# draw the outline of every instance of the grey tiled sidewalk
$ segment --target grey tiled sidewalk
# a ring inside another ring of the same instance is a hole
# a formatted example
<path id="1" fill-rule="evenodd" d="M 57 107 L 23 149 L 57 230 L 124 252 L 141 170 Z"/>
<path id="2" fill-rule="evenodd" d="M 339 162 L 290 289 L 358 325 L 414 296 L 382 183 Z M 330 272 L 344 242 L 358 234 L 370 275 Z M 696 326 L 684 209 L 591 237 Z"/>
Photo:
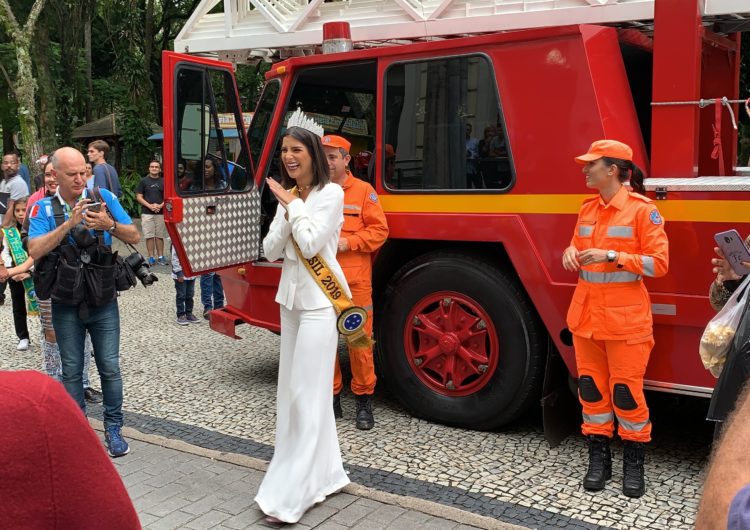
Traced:
<path id="1" fill-rule="evenodd" d="M 124 429 L 131 446 L 131 454 L 114 460 L 137 510 L 143 527 L 150 530 L 187 529 L 267 529 L 263 514 L 252 500 L 263 477 L 264 462 L 243 456 L 209 451 L 180 442 Z M 356 529 L 367 530 L 386 529 L 403 530 L 426 529 L 444 530 L 499 529 L 513 530 L 522 528 L 433 503 L 374 491 L 354 484 L 307 512 L 299 524 L 284 526 L 290 529 L 316 528 L 330 530 Z M 101 428 L 95 420 L 93 426 Z"/>

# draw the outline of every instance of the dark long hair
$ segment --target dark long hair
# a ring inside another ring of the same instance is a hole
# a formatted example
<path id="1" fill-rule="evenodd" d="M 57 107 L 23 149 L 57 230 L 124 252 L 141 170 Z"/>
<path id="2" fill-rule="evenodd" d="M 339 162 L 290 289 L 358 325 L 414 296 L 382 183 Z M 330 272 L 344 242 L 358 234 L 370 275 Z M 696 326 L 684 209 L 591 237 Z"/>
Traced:
<path id="1" fill-rule="evenodd" d="M 328 166 L 320 138 L 313 133 L 305 129 L 298 127 L 291 127 L 285 131 L 284 136 L 289 136 L 301 142 L 307 150 L 311 158 L 313 175 L 312 184 L 320 190 L 330 181 Z M 282 178 L 281 183 L 284 188 L 288 189 L 295 185 L 294 179 L 290 178 L 283 162 L 281 160 L 281 172 Z"/>
<path id="2" fill-rule="evenodd" d="M 604 164 L 608 166 L 613 165 L 617 166 L 619 170 L 619 174 L 618 177 L 621 183 L 629 180 L 631 188 L 636 192 L 645 196 L 646 191 L 643 183 L 644 175 L 640 168 L 630 160 L 606 157 L 602 157 Z"/>

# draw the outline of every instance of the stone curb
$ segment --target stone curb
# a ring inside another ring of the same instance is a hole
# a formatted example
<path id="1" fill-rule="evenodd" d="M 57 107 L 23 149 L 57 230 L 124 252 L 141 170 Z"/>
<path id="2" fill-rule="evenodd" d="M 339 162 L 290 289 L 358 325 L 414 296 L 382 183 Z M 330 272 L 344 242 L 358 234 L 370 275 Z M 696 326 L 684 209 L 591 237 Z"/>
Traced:
<path id="1" fill-rule="evenodd" d="M 342 491 L 348 494 L 407 509 L 421 512 L 431 516 L 450 520 L 457 523 L 476 527 L 486 530 L 528 530 L 524 527 L 499 521 L 495 519 L 465 511 L 438 503 L 409 496 L 403 496 L 381 491 L 354 483 L 350 483 Z M 200 447 L 178 440 L 168 438 L 158 435 L 146 434 L 129 427 L 123 427 L 122 432 L 124 436 L 144 442 L 174 450 L 265 472 L 269 463 L 260 459 L 234 453 L 228 453 Z M 89 422 L 93 429 L 100 432 L 104 431 L 103 422 L 89 417 Z"/>

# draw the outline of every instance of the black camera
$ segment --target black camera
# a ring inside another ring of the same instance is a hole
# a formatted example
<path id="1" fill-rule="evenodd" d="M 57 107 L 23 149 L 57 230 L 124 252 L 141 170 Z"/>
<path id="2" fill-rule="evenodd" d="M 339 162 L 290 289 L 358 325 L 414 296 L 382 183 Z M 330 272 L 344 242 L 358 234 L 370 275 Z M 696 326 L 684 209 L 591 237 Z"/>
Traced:
<path id="1" fill-rule="evenodd" d="M 130 267 L 135 275 L 146 288 L 158 280 L 158 277 L 151 272 L 149 267 L 143 256 L 137 252 L 133 252 L 124 259 L 125 263 Z"/>

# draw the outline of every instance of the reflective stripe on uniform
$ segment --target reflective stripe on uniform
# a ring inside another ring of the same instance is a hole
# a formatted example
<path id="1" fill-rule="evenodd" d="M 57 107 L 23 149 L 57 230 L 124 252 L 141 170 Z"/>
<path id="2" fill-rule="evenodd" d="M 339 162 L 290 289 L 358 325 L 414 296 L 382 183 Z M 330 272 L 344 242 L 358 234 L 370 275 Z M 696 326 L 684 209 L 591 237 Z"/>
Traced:
<path id="1" fill-rule="evenodd" d="M 610 411 L 606 413 L 596 414 L 589 414 L 583 413 L 582 415 L 584 423 L 593 424 L 598 424 L 596 425 L 606 424 L 613 421 L 614 417 Z"/>
<path id="2" fill-rule="evenodd" d="M 584 225 L 580 225 L 578 228 L 578 235 L 582 237 L 592 236 L 593 232 L 594 226 Z"/>
<path id="3" fill-rule="evenodd" d="M 650 256 L 641 256 L 642 259 L 643 275 L 653 277 L 655 274 L 655 269 L 654 258 Z"/>
<path id="4" fill-rule="evenodd" d="M 607 229 L 607 237 L 624 238 L 633 238 L 633 226 L 609 226 Z"/>
<path id="5" fill-rule="evenodd" d="M 640 281 L 641 276 L 627 271 L 613 272 L 594 272 L 582 270 L 578 272 L 580 279 L 592 283 L 608 283 L 629 282 Z"/>
<path id="6" fill-rule="evenodd" d="M 648 419 L 642 422 L 631 422 L 627 420 L 621 418 L 617 415 L 618 424 L 624 429 L 634 432 L 639 432 L 643 430 L 650 422 Z"/>
<path id="7" fill-rule="evenodd" d="M 345 204 L 343 207 L 344 210 L 348 210 L 361 211 L 361 209 L 359 206 L 353 205 L 349 205 Z"/>

